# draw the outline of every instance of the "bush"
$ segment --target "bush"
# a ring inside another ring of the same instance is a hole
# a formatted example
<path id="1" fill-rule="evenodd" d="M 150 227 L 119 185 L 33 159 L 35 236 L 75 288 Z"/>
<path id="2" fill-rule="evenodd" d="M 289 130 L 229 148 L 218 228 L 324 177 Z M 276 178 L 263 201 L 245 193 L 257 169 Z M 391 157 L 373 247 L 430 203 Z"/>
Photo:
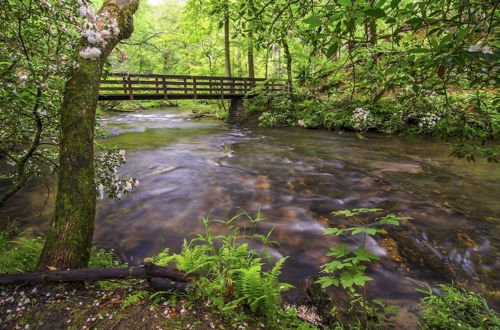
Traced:
<path id="1" fill-rule="evenodd" d="M 253 233 L 259 221 L 264 220 L 258 216 L 254 219 L 246 214 L 250 220 L 251 228 L 242 228 L 233 224 L 240 215 L 226 221 L 203 219 L 205 234 L 195 233 L 196 237 L 189 241 L 185 241 L 181 253 L 172 255 L 167 249 L 155 256 L 146 260 L 161 266 L 167 266 L 173 264 L 177 269 L 189 273 L 196 272 L 201 276 L 188 291 L 188 299 L 199 305 L 200 298 L 212 302 L 220 313 L 229 321 L 235 323 L 248 322 L 258 320 L 274 328 L 277 321 L 295 327 L 308 325 L 292 316 L 293 312 L 283 309 L 281 302 L 281 292 L 292 288 L 290 284 L 279 282 L 278 278 L 286 258 L 277 261 L 270 271 L 263 271 L 264 257 L 269 260 L 271 258 L 266 249 L 256 250 L 251 248 L 248 241 L 258 241 L 264 244 L 272 243 L 267 236 Z M 211 226 L 220 223 L 224 225 L 228 233 L 224 235 L 215 235 Z"/>
<path id="2" fill-rule="evenodd" d="M 438 285 L 439 293 L 435 295 L 431 289 L 424 292 L 429 295 L 422 299 L 422 303 L 425 308 L 422 315 L 424 321 L 422 325 L 423 329 L 500 329 L 500 321 L 499 314 L 489 308 L 485 300 L 479 294 L 451 285 Z"/>
<path id="3" fill-rule="evenodd" d="M 41 237 L 33 238 L 28 238 L 21 234 L 20 236 L 14 239 L 10 240 L 11 232 L 7 231 L 0 231 L 0 274 L 15 274 L 35 270 L 43 247 L 43 240 Z M 94 247 L 91 252 L 89 267 L 96 268 L 101 268 L 123 266 L 127 264 L 122 264 L 115 259 L 112 251 L 107 251 L 103 249 L 98 249 Z"/>

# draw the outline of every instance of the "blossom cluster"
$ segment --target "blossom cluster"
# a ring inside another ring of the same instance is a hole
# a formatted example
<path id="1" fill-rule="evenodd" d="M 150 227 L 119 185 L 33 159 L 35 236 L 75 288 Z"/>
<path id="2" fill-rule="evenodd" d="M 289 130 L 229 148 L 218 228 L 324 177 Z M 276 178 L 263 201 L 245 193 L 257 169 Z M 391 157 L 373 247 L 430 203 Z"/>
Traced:
<path id="1" fill-rule="evenodd" d="M 355 128 L 363 128 L 367 127 L 372 120 L 371 111 L 366 109 L 359 107 L 355 109 L 354 108 L 353 114 L 351 120 Z"/>
<path id="2" fill-rule="evenodd" d="M 78 53 L 82 58 L 94 60 L 98 58 L 101 54 L 101 49 L 98 47 L 104 47 L 111 36 L 120 34 L 120 30 L 116 19 L 111 19 L 107 17 L 102 17 L 105 23 L 103 28 L 97 27 L 98 16 L 94 11 L 91 5 L 85 2 L 78 0 L 79 7 L 77 8 L 77 12 L 80 17 L 86 20 L 84 24 L 81 27 L 81 36 L 87 40 L 88 46 Z"/>
<path id="3" fill-rule="evenodd" d="M 97 185 L 96 195 L 99 199 L 103 199 L 106 194 L 108 198 L 119 199 L 139 184 L 137 179 L 129 177 L 124 177 L 122 178 L 118 176 L 118 168 L 126 163 L 125 150 L 110 150 L 108 151 L 97 155 L 95 160 L 97 169 L 96 181 Z"/>
<path id="4" fill-rule="evenodd" d="M 441 118 L 441 117 L 436 114 L 428 112 L 419 120 L 419 127 L 425 128 L 424 127 L 430 128 L 434 127 Z"/>
<path id="5" fill-rule="evenodd" d="M 489 46 L 485 46 L 481 47 L 482 46 L 475 44 L 477 45 L 472 45 L 468 47 L 467 51 L 470 52 L 481 52 L 484 54 L 493 54 L 493 50 Z"/>

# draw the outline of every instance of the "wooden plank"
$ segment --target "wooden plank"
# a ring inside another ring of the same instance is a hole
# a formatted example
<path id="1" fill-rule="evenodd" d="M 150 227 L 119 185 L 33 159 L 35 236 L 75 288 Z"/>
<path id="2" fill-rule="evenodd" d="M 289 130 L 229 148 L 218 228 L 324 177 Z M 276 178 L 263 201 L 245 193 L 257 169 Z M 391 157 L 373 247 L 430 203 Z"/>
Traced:
<path id="1" fill-rule="evenodd" d="M 100 94 L 98 100 L 103 101 L 120 100 L 124 101 L 129 100 L 128 95 L 118 94 L 109 95 L 105 94 Z M 134 100 L 162 100 L 165 94 L 161 93 L 159 94 L 134 94 Z M 169 100 L 190 99 L 195 99 L 194 95 L 195 94 L 186 94 L 182 93 L 178 94 L 169 93 Z M 217 93 L 218 94 L 205 94 L 197 93 L 196 99 L 210 99 L 212 100 L 221 99 L 221 95 Z M 254 97 L 253 95 L 231 94 L 224 94 L 222 99 L 241 99 L 245 97 L 250 98 Z"/>
<path id="2" fill-rule="evenodd" d="M 193 83 L 194 97 L 196 100 L 197 96 L 196 83 L 196 78 L 193 78 Z"/>
<path id="3" fill-rule="evenodd" d="M 215 79 L 220 79 L 236 81 L 243 81 L 245 78 L 241 77 L 235 77 L 213 76 L 200 76 L 178 75 L 171 75 L 149 74 L 122 74 L 114 73 L 112 74 L 108 74 L 108 77 L 121 77 L 125 76 L 147 78 L 162 78 L 164 77 L 168 79 L 170 78 L 177 79 L 183 79 L 185 78 L 190 80 L 196 78 L 197 80 L 210 79 L 208 78 Z M 248 78 L 246 79 L 251 79 L 257 81 L 265 81 L 265 78 Z"/>
<path id="4" fill-rule="evenodd" d="M 128 84 L 129 90 L 130 100 L 133 100 L 133 96 L 132 83 L 130 81 L 130 76 L 128 76 Z"/>
<path id="5" fill-rule="evenodd" d="M 155 81 L 133 80 L 130 81 L 134 84 L 145 85 L 156 85 L 159 84 Z M 192 82 L 176 81 L 166 80 L 166 84 L 169 85 L 192 85 Z M 114 85 L 121 84 L 121 80 L 103 80 L 99 83 L 102 85 Z M 200 81 L 197 78 L 197 85 L 205 85 L 209 86 L 210 85 L 219 86 L 219 82 L 214 82 L 212 78 L 211 81 L 204 82 Z M 224 82 L 224 85 L 233 86 L 245 86 L 245 82 L 238 83 L 234 82 Z M 248 86 L 248 81 L 247 84 Z"/>
<path id="6" fill-rule="evenodd" d="M 191 92 L 194 93 L 195 89 L 193 88 L 182 88 L 168 87 L 165 88 L 161 87 L 158 88 L 154 87 L 132 87 L 131 90 L 134 91 L 151 91 L 155 92 L 167 90 L 168 91 L 183 91 L 187 93 Z M 232 91 L 238 92 L 244 94 L 245 92 L 244 88 L 233 88 L 229 86 L 223 86 L 223 88 L 217 90 Z M 120 87 L 101 87 L 100 90 L 103 91 L 115 91 L 124 90 Z M 196 91 L 205 91 L 212 92 L 215 90 L 212 88 L 198 88 L 197 86 Z"/>

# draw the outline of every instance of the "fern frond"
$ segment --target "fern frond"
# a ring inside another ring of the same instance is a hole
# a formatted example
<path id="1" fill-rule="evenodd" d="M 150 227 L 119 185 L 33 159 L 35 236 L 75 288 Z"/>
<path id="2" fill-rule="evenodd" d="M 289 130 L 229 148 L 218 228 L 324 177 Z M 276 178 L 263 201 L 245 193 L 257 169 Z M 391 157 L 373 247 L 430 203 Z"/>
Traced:
<path id="1" fill-rule="evenodd" d="M 136 292 L 136 293 L 128 295 L 127 298 L 124 299 L 121 305 L 122 310 L 123 309 L 127 308 L 127 307 L 137 303 L 148 296 L 148 292 L 144 290 L 140 290 Z"/>

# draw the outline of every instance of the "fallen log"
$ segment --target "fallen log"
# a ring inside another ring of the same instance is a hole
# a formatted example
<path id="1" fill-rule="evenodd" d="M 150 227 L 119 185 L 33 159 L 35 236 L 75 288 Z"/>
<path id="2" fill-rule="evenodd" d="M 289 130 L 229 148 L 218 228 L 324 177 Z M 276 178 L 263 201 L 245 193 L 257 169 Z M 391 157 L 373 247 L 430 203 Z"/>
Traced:
<path id="1" fill-rule="evenodd" d="M 186 283 L 191 282 L 199 277 L 195 274 L 186 274 L 176 269 L 158 266 L 148 262 L 141 266 L 126 268 L 91 268 L 81 269 L 53 270 L 38 272 L 31 272 L 19 274 L 10 274 L 0 275 L 0 285 L 6 286 L 7 285 L 32 284 L 51 282 L 94 282 L 104 280 L 134 278 L 160 278 L 167 279 L 173 282 L 179 282 Z"/>

